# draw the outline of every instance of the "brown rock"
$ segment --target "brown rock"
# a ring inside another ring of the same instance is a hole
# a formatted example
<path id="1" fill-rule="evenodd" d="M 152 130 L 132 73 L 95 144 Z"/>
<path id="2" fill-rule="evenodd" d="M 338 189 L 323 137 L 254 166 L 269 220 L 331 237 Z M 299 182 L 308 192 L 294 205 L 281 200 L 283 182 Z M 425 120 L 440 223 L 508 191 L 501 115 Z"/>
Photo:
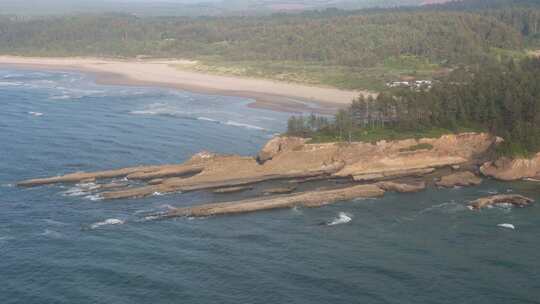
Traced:
<path id="1" fill-rule="evenodd" d="M 275 137 L 266 143 L 265 145 L 260 151 L 257 157 L 258 161 L 262 163 L 267 162 L 265 161 L 272 159 L 276 155 L 283 152 L 292 150 L 297 149 L 304 145 L 307 139 L 303 138 L 295 137 L 277 136 L 279 137 Z"/>
<path id="2" fill-rule="evenodd" d="M 472 210 L 478 210 L 492 205 L 499 204 L 507 203 L 517 207 L 525 207 L 535 202 L 533 199 L 520 195 L 494 195 L 492 196 L 486 197 L 475 200 L 470 203 L 469 206 Z"/>
<path id="3" fill-rule="evenodd" d="M 457 186 L 473 186 L 478 185 L 482 183 L 482 179 L 471 172 L 466 171 L 464 172 L 460 172 L 448 175 L 443 177 L 438 181 L 436 182 L 436 186 L 449 188 Z"/>
<path id="4" fill-rule="evenodd" d="M 155 178 L 157 179 L 152 179 L 146 183 L 150 184 L 148 185 L 157 185 L 163 183 L 163 181 L 166 179 L 162 178 Z"/>
<path id="5" fill-rule="evenodd" d="M 534 178 L 540 174 L 540 152 L 530 159 L 513 159 L 505 157 L 501 158 L 494 162 L 488 162 L 481 166 L 480 170 L 485 176 L 489 176 L 504 181 L 512 181 L 527 178 Z"/>
<path id="6" fill-rule="evenodd" d="M 433 139 L 414 139 L 394 141 L 381 141 L 375 144 L 369 143 L 341 143 L 307 144 L 304 139 L 279 137 L 270 141 L 259 156 L 265 162 L 261 164 L 256 158 L 231 155 L 218 155 L 206 152 L 199 153 L 183 164 L 129 168 L 91 173 L 78 173 L 57 177 L 22 182 L 18 185 L 28 186 L 64 182 L 77 182 L 88 178 L 103 179 L 127 176 L 132 179 L 155 180 L 145 185 L 118 191 L 111 191 L 99 193 L 106 199 L 150 196 L 155 192 L 163 193 L 244 186 L 269 180 L 337 178 L 352 179 L 359 181 L 383 180 L 406 176 L 418 176 L 432 172 L 437 168 L 473 162 L 475 157 L 489 151 L 497 139 L 486 134 L 465 133 L 456 135 L 448 135 Z M 420 144 L 429 144 L 434 149 L 413 151 L 409 153 L 400 153 L 401 149 Z M 184 174 L 195 174 L 188 177 Z"/>
<path id="7" fill-rule="evenodd" d="M 158 215 L 161 217 L 168 218 L 172 217 L 187 216 L 201 217 L 215 215 L 236 214 L 283 208 L 289 208 L 297 206 L 312 207 L 317 207 L 337 202 L 359 198 L 379 197 L 383 195 L 384 191 L 375 185 L 360 185 L 342 189 L 310 192 L 300 193 L 287 196 L 283 196 L 259 199 L 252 199 L 235 202 L 231 202 L 208 204 L 187 208 L 181 208 L 172 210 L 164 215 Z"/>
<path id="8" fill-rule="evenodd" d="M 415 184 L 400 183 L 388 181 L 384 182 L 380 182 L 376 184 L 377 186 L 386 191 L 392 191 L 396 192 L 405 193 L 418 192 L 424 190 L 426 187 L 426 183 L 422 181 L 423 182 L 413 183 Z"/>

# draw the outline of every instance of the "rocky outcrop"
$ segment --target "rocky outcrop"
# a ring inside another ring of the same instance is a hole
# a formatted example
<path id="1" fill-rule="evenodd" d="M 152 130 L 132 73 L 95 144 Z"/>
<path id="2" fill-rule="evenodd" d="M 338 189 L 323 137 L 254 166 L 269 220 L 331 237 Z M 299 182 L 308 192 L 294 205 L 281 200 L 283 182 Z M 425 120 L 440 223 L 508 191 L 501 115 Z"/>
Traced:
<path id="1" fill-rule="evenodd" d="M 384 181 L 386 182 L 378 182 L 376 185 L 380 188 L 386 191 L 390 191 L 402 193 L 407 193 L 418 192 L 424 190 L 426 187 L 426 183 L 422 181 L 423 182 L 413 183 L 401 183 L 389 181 Z"/>
<path id="2" fill-rule="evenodd" d="M 510 204 L 516 207 L 525 207 L 535 202 L 533 199 L 520 195 L 495 195 L 491 196 L 482 198 L 472 201 L 469 205 L 469 208 L 473 210 L 478 210 L 490 206 L 500 204 Z"/>
<path id="3" fill-rule="evenodd" d="M 278 136 L 272 139 L 266 143 L 264 147 L 259 151 L 257 158 L 259 162 L 263 163 L 271 159 L 276 155 L 283 152 L 287 151 L 291 151 L 295 149 L 301 148 L 308 140 L 308 139 L 296 137 Z"/>
<path id="4" fill-rule="evenodd" d="M 471 172 L 466 171 L 462 172 L 459 172 L 444 176 L 440 180 L 436 182 L 436 185 L 440 187 L 450 188 L 458 186 L 464 187 L 469 186 L 474 186 L 478 185 L 482 183 L 482 179 Z"/>
<path id="5" fill-rule="evenodd" d="M 499 159 L 494 162 L 487 162 L 479 169 L 484 175 L 498 179 L 498 180 L 509 181 L 517 180 L 527 178 L 536 178 L 540 177 L 540 152 L 530 159 L 513 159 L 505 157 Z"/>
<path id="6" fill-rule="evenodd" d="M 201 217 L 217 215 L 234 214 L 245 213 L 266 210 L 285 208 L 291 208 L 296 206 L 309 207 L 317 207 L 341 201 L 351 200 L 357 198 L 364 198 L 379 197 L 384 195 L 384 191 L 375 185 L 360 185 L 342 189 L 308 192 L 291 195 L 259 199 L 254 199 L 232 202 L 208 204 L 192 207 L 174 209 L 164 214 L 154 215 L 151 218 L 158 217 L 167 218 L 184 216 L 197 217 Z"/>
<path id="7" fill-rule="evenodd" d="M 283 179 L 300 181 L 327 178 L 343 179 L 368 182 L 429 174 L 438 168 L 474 163 L 478 156 L 485 154 L 496 143 L 496 138 L 483 133 L 465 133 L 454 135 L 446 135 L 439 138 L 402 140 L 396 141 L 382 141 L 375 143 L 337 143 L 309 144 L 303 139 L 283 137 L 274 138 L 263 148 L 258 158 L 229 155 L 218 155 L 206 152 L 198 153 L 185 163 L 172 165 L 139 167 L 91 173 L 77 173 L 64 176 L 20 182 L 21 187 L 62 182 L 78 182 L 87 178 L 106 179 L 122 177 L 143 182 L 142 187 L 140 182 L 128 188 L 117 191 L 106 191 L 99 194 L 106 199 L 114 199 L 149 196 L 157 192 L 164 193 L 245 186 L 266 181 Z M 422 144 L 429 144 L 433 149 L 414 150 L 407 149 Z"/>

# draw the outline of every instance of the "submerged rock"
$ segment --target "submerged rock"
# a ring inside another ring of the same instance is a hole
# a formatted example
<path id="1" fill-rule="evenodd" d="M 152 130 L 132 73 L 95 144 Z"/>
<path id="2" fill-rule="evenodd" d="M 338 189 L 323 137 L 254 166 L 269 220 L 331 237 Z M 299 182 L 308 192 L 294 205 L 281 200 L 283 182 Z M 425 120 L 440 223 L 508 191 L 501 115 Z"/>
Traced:
<path id="1" fill-rule="evenodd" d="M 377 186 L 386 191 L 392 191 L 396 192 L 405 193 L 418 192 L 423 190 L 427 187 L 425 182 L 420 182 L 412 184 L 404 183 L 400 183 L 388 181 L 384 182 L 380 182 L 376 184 Z"/>
<path id="2" fill-rule="evenodd" d="M 510 204 L 516 207 L 525 207 L 535 202 L 533 199 L 520 195 L 494 195 L 488 197 L 480 198 L 471 202 L 468 206 L 473 210 L 478 210 L 490 206 L 498 204 Z"/>
<path id="3" fill-rule="evenodd" d="M 444 176 L 438 181 L 436 182 L 436 186 L 449 188 L 457 186 L 473 186 L 478 185 L 482 183 L 482 179 L 473 173 L 468 171 L 463 171 L 465 172 L 460 172 Z"/>
<path id="4" fill-rule="evenodd" d="M 282 194 L 288 194 L 294 192 L 297 188 L 294 184 L 293 186 L 285 187 L 279 187 L 275 188 L 267 189 L 263 192 L 265 195 Z"/>
<path id="5" fill-rule="evenodd" d="M 235 187 L 221 188 L 213 190 L 212 192 L 216 194 L 224 194 L 235 193 L 250 190 L 254 188 L 250 186 L 237 186 L 239 187 Z"/>

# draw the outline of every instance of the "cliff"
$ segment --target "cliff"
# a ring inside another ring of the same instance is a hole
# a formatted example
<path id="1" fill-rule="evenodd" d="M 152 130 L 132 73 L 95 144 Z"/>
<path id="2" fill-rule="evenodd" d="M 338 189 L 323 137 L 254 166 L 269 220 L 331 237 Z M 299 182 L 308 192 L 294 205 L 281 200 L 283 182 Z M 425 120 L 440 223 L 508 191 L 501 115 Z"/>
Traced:
<path id="1" fill-rule="evenodd" d="M 530 159 L 525 159 L 521 158 L 517 159 L 513 159 L 504 157 L 492 162 L 485 163 L 480 169 L 483 174 L 504 181 L 511 181 L 526 178 L 540 178 L 540 153 L 538 153 Z"/>

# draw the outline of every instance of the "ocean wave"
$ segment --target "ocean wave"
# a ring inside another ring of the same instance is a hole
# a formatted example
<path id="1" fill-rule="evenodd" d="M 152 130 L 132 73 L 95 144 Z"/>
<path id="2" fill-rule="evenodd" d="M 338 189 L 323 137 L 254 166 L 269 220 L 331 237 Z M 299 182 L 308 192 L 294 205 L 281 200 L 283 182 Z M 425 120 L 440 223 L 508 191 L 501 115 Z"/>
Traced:
<path id="1" fill-rule="evenodd" d="M 103 226 L 112 225 L 121 225 L 125 223 L 125 221 L 119 219 L 113 218 L 109 219 L 107 219 L 103 221 L 94 223 L 89 226 L 91 230 L 92 229 L 96 229 L 99 228 Z"/>
<path id="2" fill-rule="evenodd" d="M 205 117 L 197 117 L 196 119 L 201 121 L 205 121 L 219 123 L 219 121 L 211 118 Z"/>
<path id="3" fill-rule="evenodd" d="M 297 206 L 295 206 L 290 209 L 296 214 L 301 214 L 303 213 L 301 209 Z"/>
<path id="4" fill-rule="evenodd" d="M 339 212 L 338 217 L 335 218 L 331 221 L 326 224 L 328 226 L 332 226 L 336 225 L 349 223 L 352 219 L 352 215 L 348 214 L 344 212 Z"/>
<path id="5" fill-rule="evenodd" d="M 141 110 L 134 110 L 129 112 L 130 114 L 137 115 L 155 115 L 173 117 L 202 121 L 217 123 L 230 126 L 256 130 L 267 131 L 267 129 L 256 125 L 234 121 L 235 120 L 221 120 L 214 118 L 209 117 L 203 115 L 208 114 L 219 114 L 226 115 L 231 113 L 224 112 L 192 111 L 187 111 L 179 110 L 178 107 L 170 105 L 163 103 L 154 103 L 147 106 Z"/>
<path id="6" fill-rule="evenodd" d="M 419 211 L 419 214 L 422 214 L 435 211 L 439 211 L 445 213 L 454 213 L 467 210 L 469 208 L 468 207 L 461 204 L 454 202 L 456 201 L 450 201 L 452 202 L 447 202 L 431 206 L 426 208 Z"/>
<path id="7" fill-rule="evenodd" d="M 62 94 L 64 95 L 57 95 L 49 97 L 50 100 L 65 100 L 72 99 L 72 96 L 71 96 L 67 94 Z"/>
<path id="8" fill-rule="evenodd" d="M 101 195 L 97 194 L 95 195 L 90 195 L 84 196 L 84 198 L 92 201 L 98 201 L 103 200 L 103 197 Z"/>
<path id="9" fill-rule="evenodd" d="M 91 193 L 95 190 L 99 188 L 99 184 L 98 186 L 97 184 L 92 182 L 87 182 L 89 183 L 79 183 L 70 188 L 62 193 L 62 195 L 67 196 L 72 196 L 74 197 L 79 196 L 83 196 L 87 195 Z"/>
<path id="10" fill-rule="evenodd" d="M 229 120 L 223 124 L 231 126 L 241 127 L 249 129 L 262 130 L 266 130 L 266 129 L 261 127 L 249 124 L 236 122 L 234 121 Z"/>
<path id="11" fill-rule="evenodd" d="M 497 227 L 504 228 L 508 229 L 515 230 L 515 226 L 513 224 L 505 223 L 501 223 L 503 224 L 498 224 Z"/>
<path id="12" fill-rule="evenodd" d="M 14 239 L 14 237 L 8 236 L 0 236 L 0 242 L 6 242 Z"/>
<path id="13" fill-rule="evenodd" d="M 62 238 L 63 236 L 63 234 L 59 232 L 49 229 L 45 229 L 43 233 L 39 234 L 42 236 L 44 236 L 54 238 Z"/>
<path id="14" fill-rule="evenodd" d="M 50 225 L 59 226 L 66 226 L 67 224 L 63 222 L 57 221 L 50 219 L 44 219 L 45 222 Z"/>
<path id="15" fill-rule="evenodd" d="M 43 116 L 44 114 L 40 112 L 29 111 L 28 114 L 36 117 Z"/>
<path id="16" fill-rule="evenodd" d="M 0 86 L 21 86 L 25 84 L 21 82 L 8 82 L 0 81 Z"/>

